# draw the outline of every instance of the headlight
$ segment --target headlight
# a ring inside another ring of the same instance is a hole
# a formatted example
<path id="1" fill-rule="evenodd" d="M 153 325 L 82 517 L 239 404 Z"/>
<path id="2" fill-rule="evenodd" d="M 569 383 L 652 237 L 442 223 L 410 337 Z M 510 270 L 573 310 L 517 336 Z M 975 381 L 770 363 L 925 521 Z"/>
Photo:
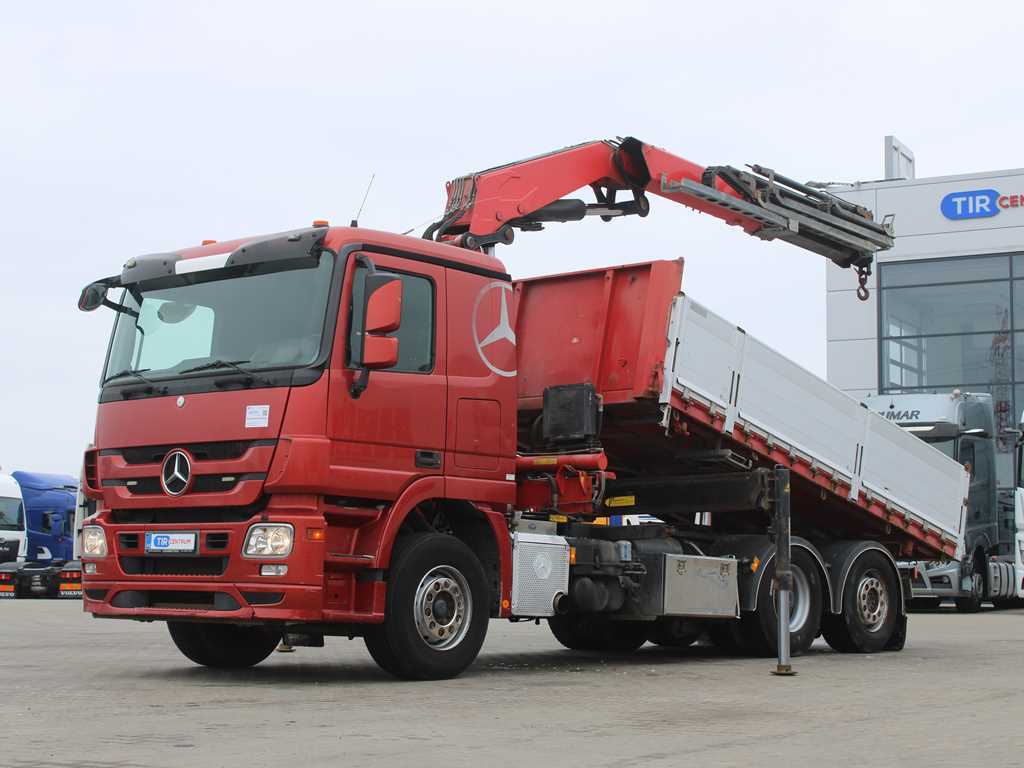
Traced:
<path id="1" fill-rule="evenodd" d="M 264 558 L 269 557 L 280 558 L 287 557 L 291 552 L 293 544 L 293 527 L 289 524 L 252 525 L 247 534 L 243 551 L 244 556 L 249 557 Z"/>
<path id="2" fill-rule="evenodd" d="M 85 526 L 82 530 L 82 553 L 83 557 L 103 557 L 107 555 L 107 544 L 105 534 L 102 528 L 98 526 Z"/>

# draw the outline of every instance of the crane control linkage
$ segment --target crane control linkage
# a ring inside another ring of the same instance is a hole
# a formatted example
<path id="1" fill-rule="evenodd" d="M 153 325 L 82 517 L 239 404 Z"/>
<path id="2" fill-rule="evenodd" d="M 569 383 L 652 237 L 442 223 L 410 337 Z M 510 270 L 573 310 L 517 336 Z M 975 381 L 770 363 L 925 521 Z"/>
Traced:
<path id="1" fill-rule="evenodd" d="M 654 194 L 716 217 L 764 240 L 781 239 L 823 256 L 842 268 L 855 268 L 859 277 L 858 298 L 868 299 L 867 283 L 875 253 L 893 246 L 892 216 L 876 223 L 871 211 L 755 164 L 746 171 L 729 166 L 701 166 L 632 137 L 581 144 L 454 179 L 446 184 L 447 202 L 443 216 L 423 233 L 423 237 L 477 250 L 514 241 L 514 229 L 538 231 L 544 223 L 578 221 L 587 216 L 600 216 L 604 222 L 623 215 L 647 216 L 651 207 L 646 193 Z M 564 197 L 588 185 L 595 195 L 595 203 Z M 631 200 L 618 201 L 619 191 L 631 193 Z"/>

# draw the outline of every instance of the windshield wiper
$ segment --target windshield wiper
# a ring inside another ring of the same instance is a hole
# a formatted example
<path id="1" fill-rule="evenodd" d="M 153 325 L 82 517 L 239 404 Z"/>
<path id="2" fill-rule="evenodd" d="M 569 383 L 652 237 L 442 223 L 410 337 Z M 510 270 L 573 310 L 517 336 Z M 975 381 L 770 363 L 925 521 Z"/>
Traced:
<path id="1" fill-rule="evenodd" d="M 136 369 L 127 368 L 105 378 L 103 383 L 105 384 L 114 379 L 126 376 L 131 376 L 152 385 L 156 383 L 151 379 L 142 375 L 143 373 L 151 370 L 150 368 Z"/>
<path id="2" fill-rule="evenodd" d="M 180 371 L 181 374 L 225 368 L 229 368 L 236 371 L 244 377 L 244 382 L 250 387 L 255 381 L 268 386 L 272 383 L 269 379 L 259 376 L 252 371 L 241 367 L 241 365 L 250 361 L 246 360 L 229 361 L 217 359 L 204 364 Z M 217 379 L 214 383 L 218 386 L 229 383 L 226 379 Z"/>
<path id="3" fill-rule="evenodd" d="M 253 372 L 243 368 L 240 365 L 249 362 L 249 360 L 244 360 L 230 361 L 217 359 L 206 363 L 180 371 L 181 374 L 224 368 L 232 368 L 239 372 L 248 376 L 252 376 Z"/>

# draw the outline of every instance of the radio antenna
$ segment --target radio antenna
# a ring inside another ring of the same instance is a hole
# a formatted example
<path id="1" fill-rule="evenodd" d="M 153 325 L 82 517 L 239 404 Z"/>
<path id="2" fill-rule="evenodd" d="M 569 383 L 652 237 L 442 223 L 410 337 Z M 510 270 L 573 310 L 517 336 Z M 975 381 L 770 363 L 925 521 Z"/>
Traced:
<path id="1" fill-rule="evenodd" d="M 375 177 L 375 173 L 372 173 L 363 198 L 356 215 L 351 221 L 350 226 L 353 227 L 358 227 L 358 221 L 373 183 Z"/>

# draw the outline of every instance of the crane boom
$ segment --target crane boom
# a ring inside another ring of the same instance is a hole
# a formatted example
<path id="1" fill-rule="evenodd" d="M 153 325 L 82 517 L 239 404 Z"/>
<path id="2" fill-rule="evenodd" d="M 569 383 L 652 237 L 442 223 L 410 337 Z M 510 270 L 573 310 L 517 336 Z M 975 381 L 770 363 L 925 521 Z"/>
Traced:
<path id="1" fill-rule="evenodd" d="M 646 216 L 649 210 L 648 192 L 714 216 L 764 240 L 781 239 L 826 257 L 839 266 L 856 268 L 860 277 L 859 297 L 867 298 L 866 284 L 875 252 L 893 247 L 891 220 L 876 223 L 871 211 L 753 164 L 748 172 L 728 166 L 704 167 L 632 137 L 622 139 L 588 142 L 454 179 L 447 184 L 447 202 L 443 217 L 424 232 L 424 238 L 441 240 L 472 249 L 513 242 L 515 229 L 538 230 L 547 222 L 576 221 L 593 214 L 606 221 L 624 215 Z M 592 204 L 565 196 L 589 186 L 596 197 Z M 631 193 L 631 200 L 618 201 L 619 192 Z"/>

